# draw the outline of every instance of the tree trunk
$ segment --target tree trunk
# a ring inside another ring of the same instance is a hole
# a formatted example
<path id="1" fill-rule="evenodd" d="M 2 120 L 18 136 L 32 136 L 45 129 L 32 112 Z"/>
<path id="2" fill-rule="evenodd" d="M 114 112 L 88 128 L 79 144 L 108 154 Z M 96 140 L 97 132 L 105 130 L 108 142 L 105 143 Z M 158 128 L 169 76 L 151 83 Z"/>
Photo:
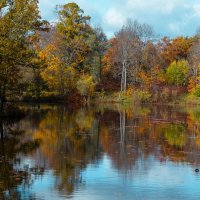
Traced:
<path id="1" fill-rule="evenodd" d="M 121 82 L 121 91 L 119 95 L 119 102 L 121 98 L 121 94 L 122 92 L 126 92 L 127 77 L 127 74 L 125 61 L 124 60 L 122 69 Z"/>
<path id="2" fill-rule="evenodd" d="M 4 101 L 2 96 L 1 98 L 0 111 L 0 113 L 3 113 Z"/>
<path id="3" fill-rule="evenodd" d="M 124 64 L 123 66 L 121 78 L 121 94 L 123 92 L 124 82 Z"/>
<path id="4" fill-rule="evenodd" d="M 124 74 L 125 72 L 124 77 L 125 80 L 124 81 L 124 92 L 126 92 L 126 88 L 127 80 L 127 70 L 125 66 Z"/>
<path id="5" fill-rule="evenodd" d="M 121 89 L 119 95 L 119 100 L 118 100 L 120 103 L 121 99 L 121 93 L 123 92 L 124 78 L 124 63 L 123 65 L 121 77 Z"/>
<path id="6" fill-rule="evenodd" d="M 2 114 L 4 109 L 5 95 L 5 87 L 4 85 L 2 92 L 1 90 L 0 102 L 1 100 L 0 105 L 0 114 Z"/>
<path id="7" fill-rule="evenodd" d="M 3 130 L 3 123 L 1 119 L 0 121 L 0 133 L 2 141 L 4 137 Z"/>
<path id="8" fill-rule="evenodd" d="M 6 160 L 5 151 L 4 135 L 4 131 L 3 122 L 4 121 L 0 120 L 0 129 L 1 143 L 2 146 L 1 155 L 3 158 L 3 162 L 4 170 L 8 169 L 7 168 Z"/>

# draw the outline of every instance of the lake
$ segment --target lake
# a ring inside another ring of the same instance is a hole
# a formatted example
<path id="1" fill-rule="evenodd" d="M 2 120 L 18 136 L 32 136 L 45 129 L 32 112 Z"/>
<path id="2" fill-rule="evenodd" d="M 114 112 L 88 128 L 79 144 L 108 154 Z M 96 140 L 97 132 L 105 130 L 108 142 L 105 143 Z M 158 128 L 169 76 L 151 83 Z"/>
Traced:
<path id="1" fill-rule="evenodd" d="M 39 106 L 21 106 L 28 114 L 23 118 L 3 120 L 0 125 L 1 138 L 0 147 L 0 199 L 13 199 L 60 200 L 64 199 L 81 200 L 148 200 L 179 200 L 200 200 L 200 108 L 194 107 L 186 108 L 163 106 L 126 106 L 103 104 L 105 105 L 94 105 L 78 108 L 74 106 L 43 105 Z"/>

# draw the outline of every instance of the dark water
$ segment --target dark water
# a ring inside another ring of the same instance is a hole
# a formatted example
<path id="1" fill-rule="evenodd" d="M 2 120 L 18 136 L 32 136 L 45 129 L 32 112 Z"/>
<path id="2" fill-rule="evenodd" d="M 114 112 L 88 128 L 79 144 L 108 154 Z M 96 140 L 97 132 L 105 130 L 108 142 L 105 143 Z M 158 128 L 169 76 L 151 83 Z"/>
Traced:
<path id="1" fill-rule="evenodd" d="M 127 107 L 117 106 L 98 105 L 96 106 L 74 109 L 61 106 L 41 106 L 40 109 L 26 106 L 28 113 L 26 117 L 16 120 L 4 120 L 0 125 L 1 138 L 0 147 L 0 199 L 20 199 L 55 200 L 64 199 L 87 200 L 113 200 L 117 199 L 132 200 L 177 200 L 200 199 L 200 173 L 194 170 L 200 168 L 200 108 L 184 108 L 158 107 L 154 106 L 146 107 L 131 106 Z"/>

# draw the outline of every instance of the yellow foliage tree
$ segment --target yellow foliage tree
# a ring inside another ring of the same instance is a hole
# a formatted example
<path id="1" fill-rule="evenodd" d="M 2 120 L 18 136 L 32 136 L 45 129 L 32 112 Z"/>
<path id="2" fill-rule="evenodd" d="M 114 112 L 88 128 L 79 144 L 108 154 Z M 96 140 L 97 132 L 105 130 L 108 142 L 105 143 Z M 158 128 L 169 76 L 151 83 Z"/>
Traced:
<path id="1" fill-rule="evenodd" d="M 73 89 L 75 89 L 77 73 L 75 68 L 71 67 L 67 67 L 63 65 L 59 58 L 54 52 L 56 49 L 56 47 L 52 45 L 48 45 L 40 54 L 41 58 L 46 60 L 46 63 L 47 65 L 43 71 L 41 72 L 41 76 L 48 85 L 49 89 L 55 93 L 55 94 L 64 95 Z"/>
<path id="2" fill-rule="evenodd" d="M 77 83 L 77 89 L 81 95 L 81 96 L 85 97 L 89 97 L 93 95 L 92 94 L 94 93 L 95 88 L 95 84 L 93 80 L 92 76 L 86 75 L 87 74 L 82 74 L 80 77 L 80 78 Z"/>

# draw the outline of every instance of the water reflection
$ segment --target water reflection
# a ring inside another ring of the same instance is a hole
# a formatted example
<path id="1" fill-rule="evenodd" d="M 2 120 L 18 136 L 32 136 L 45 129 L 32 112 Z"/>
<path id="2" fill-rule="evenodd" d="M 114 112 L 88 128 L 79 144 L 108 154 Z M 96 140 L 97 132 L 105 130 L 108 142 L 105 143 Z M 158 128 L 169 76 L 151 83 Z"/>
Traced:
<path id="1" fill-rule="evenodd" d="M 34 138 L 42 140 L 41 153 L 48 161 L 50 168 L 54 169 L 55 173 L 54 175 L 57 177 L 56 182 L 56 189 L 65 194 L 69 195 L 83 183 L 82 177 L 80 172 L 86 167 L 89 162 L 98 162 L 98 154 L 97 154 L 99 146 L 98 141 L 98 128 L 99 124 L 98 120 L 94 116 L 94 112 L 90 110 L 80 109 L 79 111 L 75 112 L 57 108 L 51 110 L 41 122 L 38 128 L 34 134 Z"/>
<path id="2" fill-rule="evenodd" d="M 18 190 L 17 185 L 28 185 L 30 179 L 27 167 L 16 167 L 21 163 L 21 158 L 17 155 L 22 154 L 25 155 L 34 151 L 39 147 L 40 143 L 39 139 L 33 140 L 34 139 L 23 138 L 25 134 L 25 131 L 19 128 L 17 120 L 13 120 L 9 121 L 10 120 L 4 120 L 0 119 L 0 133 L 1 137 L 0 150 L 0 199 L 21 199 L 21 194 Z"/>
<path id="3" fill-rule="evenodd" d="M 90 195 L 94 195 L 91 199 L 109 199 L 112 193 L 117 199 L 154 199 L 157 194 L 161 199 L 167 196 L 167 192 L 171 187 L 168 182 L 176 181 L 177 176 L 167 173 L 172 170 L 183 170 L 182 178 L 191 181 L 186 183 L 183 181 L 182 185 L 173 186 L 177 189 L 173 191 L 174 198 L 180 196 L 179 192 L 184 186 L 190 188 L 194 192 L 192 184 L 199 184 L 200 180 L 194 170 L 200 166 L 200 109 L 196 108 L 189 108 L 185 109 L 170 107 L 158 107 L 154 106 L 144 107 L 111 105 L 97 105 L 92 107 L 85 107 L 78 109 L 72 109 L 62 106 L 41 106 L 40 109 L 31 108 L 29 114 L 24 118 L 18 121 L 11 122 L 0 121 L 1 142 L 0 149 L 0 194 L 3 199 L 64 199 L 64 197 L 79 199 L 88 199 Z M 193 193 L 182 193 L 182 199 L 186 199 L 192 195 L 193 199 L 200 197 L 200 192 L 196 191 Z M 165 172 L 167 176 L 160 176 L 159 172 Z M 145 197 L 141 197 L 141 192 L 147 193 Z M 157 186 L 157 193 L 154 191 Z M 183 174 L 189 170 L 189 173 Z M 133 191 L 136 196 L 133 197 Z M 129 181 L 125 181 L 128 177 Z"/>

